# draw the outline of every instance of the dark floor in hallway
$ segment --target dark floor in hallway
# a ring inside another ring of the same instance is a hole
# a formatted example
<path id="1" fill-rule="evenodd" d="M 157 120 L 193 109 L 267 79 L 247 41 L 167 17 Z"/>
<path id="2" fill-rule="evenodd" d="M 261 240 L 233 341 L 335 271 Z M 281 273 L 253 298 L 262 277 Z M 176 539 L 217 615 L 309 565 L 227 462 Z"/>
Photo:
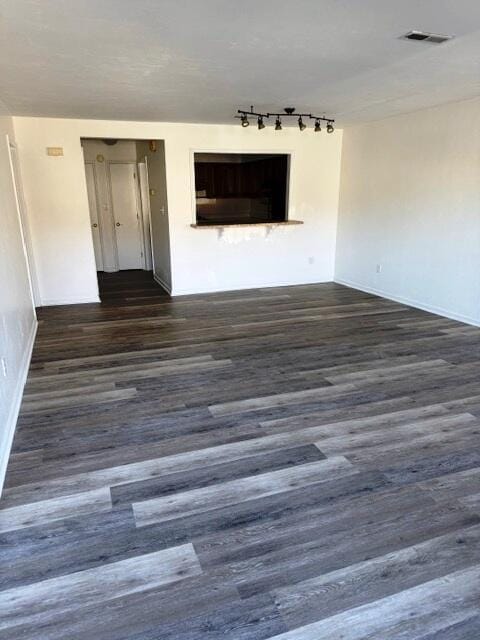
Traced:
<path id="1" fill-rule="evenodd" d="M 467 640 L 480 638 L 480 330 L 332 283 L 169 298 L 145 272 L 101 275 L 102 303 L 40 309 L 38 334 L 0 509 L 0 640 Z"/>

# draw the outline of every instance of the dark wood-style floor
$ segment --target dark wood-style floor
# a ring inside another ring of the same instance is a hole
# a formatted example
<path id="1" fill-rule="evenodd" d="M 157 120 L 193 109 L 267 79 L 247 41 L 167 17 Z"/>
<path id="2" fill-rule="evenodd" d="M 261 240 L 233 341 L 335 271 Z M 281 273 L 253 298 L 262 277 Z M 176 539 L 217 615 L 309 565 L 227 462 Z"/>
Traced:
<path id="1" fill-rule="evenodd" d="M 480 330 L 334 284 L 277 288 L 183 297 L 172 300 L 143 271 L 102 276 L 102 304 L 44 308 L 39 313 L 40 325 L 0 511 L 1 574 L 0 639 L 42 640 L 455 640 L 480 639 Z"/>

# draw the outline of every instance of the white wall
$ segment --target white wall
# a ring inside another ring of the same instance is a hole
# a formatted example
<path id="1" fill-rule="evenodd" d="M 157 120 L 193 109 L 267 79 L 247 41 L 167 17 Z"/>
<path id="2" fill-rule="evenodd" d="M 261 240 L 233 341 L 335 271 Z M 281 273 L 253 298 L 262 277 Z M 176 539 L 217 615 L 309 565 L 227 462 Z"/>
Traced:
<path id="1" fill-rule="evenodd" d="M 18 118 L 13 118 L 23 178 L 25 198 L 28 210 L 40 296 L 42 305 L 63 304 L 98 301 L 98 289 L 89 214 L 83 156 L 79 136 L 70 141 L 70 121 L 57 121 L 59 127 L 53 132 L 43 130 L 44 121 L 40 119 L 32 120 L 29 126 L 21 126 Z M 64 156 L 54 157 L 46 155 L 46 146 L 65 146 Z M 50 141 L 55 139 L 59 141 L 58 145 Z M 72 172 L 72 161 L 76 168 Z"/>
<path id="2" fill-rule="evenodd" d="M 112 145 L 107 144 L 100 140 L 92 139 L 82 140 L 83 153 L 85 161 L 94 162 L 98 162 L 97 155 L 101 155 L 105 158 L 103 164 L 110 161 L 123 162 L 137 162 L 137 155 L 136 144 L 134 140 L 119 140 L 116 144 Z"/>
<path id="3" fill-rule="evenodd" d="M 173 294 L 288 284 L 328 281 L 333 279 L 342 132 L 316 134 L 310 129 L 302 133 L 295 127 L 276 132 L 270 127 L 260 131 L 253 127 L 244 129 L 238 125 L 208 125 L 26 118 L 14 118 L 25 184 L 26 198 L 31 216 L 41 292 L 43 302 L 96 300 L 97 296 L 94 257 L 90 229 L 87 197 L 80 142 L 80 137 L 103 137 L 164 140 L 165 147 L 172 276 Z M 281 227 L 270 230 L 230 229 L 221 236 L 216 229 L 194 229 L 189 225 L 195 221 L 192 151 L 224 151 L 291 152 L 290 218 L 303 221 L 304 225 Z M 64 157 L 47 157 L 46 146 L 63 146 Z"/>
<path id="4" fill-rule="evenodd" d="M 480 324 L 480 99 L 443 106 L 345 130 L 343 138 L 341 181 L 335 277 L 337 281 L 471 323 Z M 382 273 L 376 273 L 376 264 L 381 265 Z"/>
<path id="5" fill-rule="evenodd" d="M 327 281 L 333 278 L 341 148 L 341 131 L 332 135 L 316 134 L 310 129 L 302 133 L 296 128 L 286 128 L 280 133 L 269 127 L 259 132 L 254 126 L 247 129 L 235 125 L 220 127 L 197 127 L 190 133 L 182 128 L 172 145 L 166 139 L 167 179 L 171 232 L 174 292 L 181 293 Z M 289 218 L 304 221 L 302 226 L 243 228 L 226 229 L 223 233 L 211 228 L 191 229 L 189 225 L 195 221 L 192 151 L 227 151 L 291 152 L 289 203 Z M 189 177 L 190 189 L 184 186 Z"/>
<path id="6" fill-rule="evenodd" d="M 30 289 L 25 255 L 23 245 L 9 155 L 7 136 L 14 142 L 12 119 L 3 113 L 0 106 L 0 339 L 0 358 L 4 359 L 6 370 L 6 377 L 3 373 L 3 367 L 0 367 L 0 492 L 2 486 L 13 436 L 24 384 L 29 364 L 36 326 L 36 319 Z"/>

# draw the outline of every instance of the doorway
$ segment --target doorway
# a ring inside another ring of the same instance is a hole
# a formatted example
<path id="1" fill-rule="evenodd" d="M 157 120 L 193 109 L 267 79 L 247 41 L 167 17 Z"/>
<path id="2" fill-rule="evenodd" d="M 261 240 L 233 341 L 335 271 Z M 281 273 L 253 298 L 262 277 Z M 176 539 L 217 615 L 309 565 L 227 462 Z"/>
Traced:
<path id="1" fill-rule="evenodd" d="M 86 182 L 96 266 L 98 272 L 104 271 L 111 272 L 134 269 L 151 270 L 150 224 L 148 203 L 142 203 L 139 179 L 138 159 L 136 141 L 124 140 L 88 140 L 81 140 L 84 154 Z"/>
<path id="2" fill-rule="evenodd" d="M 150 276 L 167 291 L 171 291 L 170 249 L 165 169 L 165 154 L 163 141 L 119 139 L 103 139 L 83 138 L 81 142 L 84 156 L 86 183 L 94 252 L 101 296 L 104 283 L 108 281 L 113 286 L 112 278 L 106 278 L 104 274 L 114 274 L 118 272 L 133 271 L 151 272 Z M 141 277 L 135 277 L 131 282 L 145 282 Z"/>

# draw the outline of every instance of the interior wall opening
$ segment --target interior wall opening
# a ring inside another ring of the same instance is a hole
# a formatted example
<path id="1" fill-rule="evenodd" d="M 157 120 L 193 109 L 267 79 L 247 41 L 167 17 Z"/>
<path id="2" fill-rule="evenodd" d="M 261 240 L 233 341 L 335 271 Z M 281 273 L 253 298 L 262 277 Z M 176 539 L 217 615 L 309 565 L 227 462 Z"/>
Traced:
<path id="1" fill-rule="evenodd" d="M 171 277 L 167 194 L 166 187 L 164 142 L 160 140 L 150 140 L 81 138 L 82 143 L 93 246 L 101 300 L 108 281 L 110 289 L 115 280 L 115 273 L 119 281 L 126 279 L 120 272 L 144 273 L 143 277 L 132 278 L 132 282 L 144 283 L 148 274 L 169 293 L 171 289 Z"/>
<path id="2" fill-rule="evenodd" d="M 288 217 L 288 201 L 289 155 L 277 153 L 205 153 L 195 152 L 194 157 L 196 207 L 196 224 L 204 226 L 213 225 L 244 224 L 287 221 Z"/>

